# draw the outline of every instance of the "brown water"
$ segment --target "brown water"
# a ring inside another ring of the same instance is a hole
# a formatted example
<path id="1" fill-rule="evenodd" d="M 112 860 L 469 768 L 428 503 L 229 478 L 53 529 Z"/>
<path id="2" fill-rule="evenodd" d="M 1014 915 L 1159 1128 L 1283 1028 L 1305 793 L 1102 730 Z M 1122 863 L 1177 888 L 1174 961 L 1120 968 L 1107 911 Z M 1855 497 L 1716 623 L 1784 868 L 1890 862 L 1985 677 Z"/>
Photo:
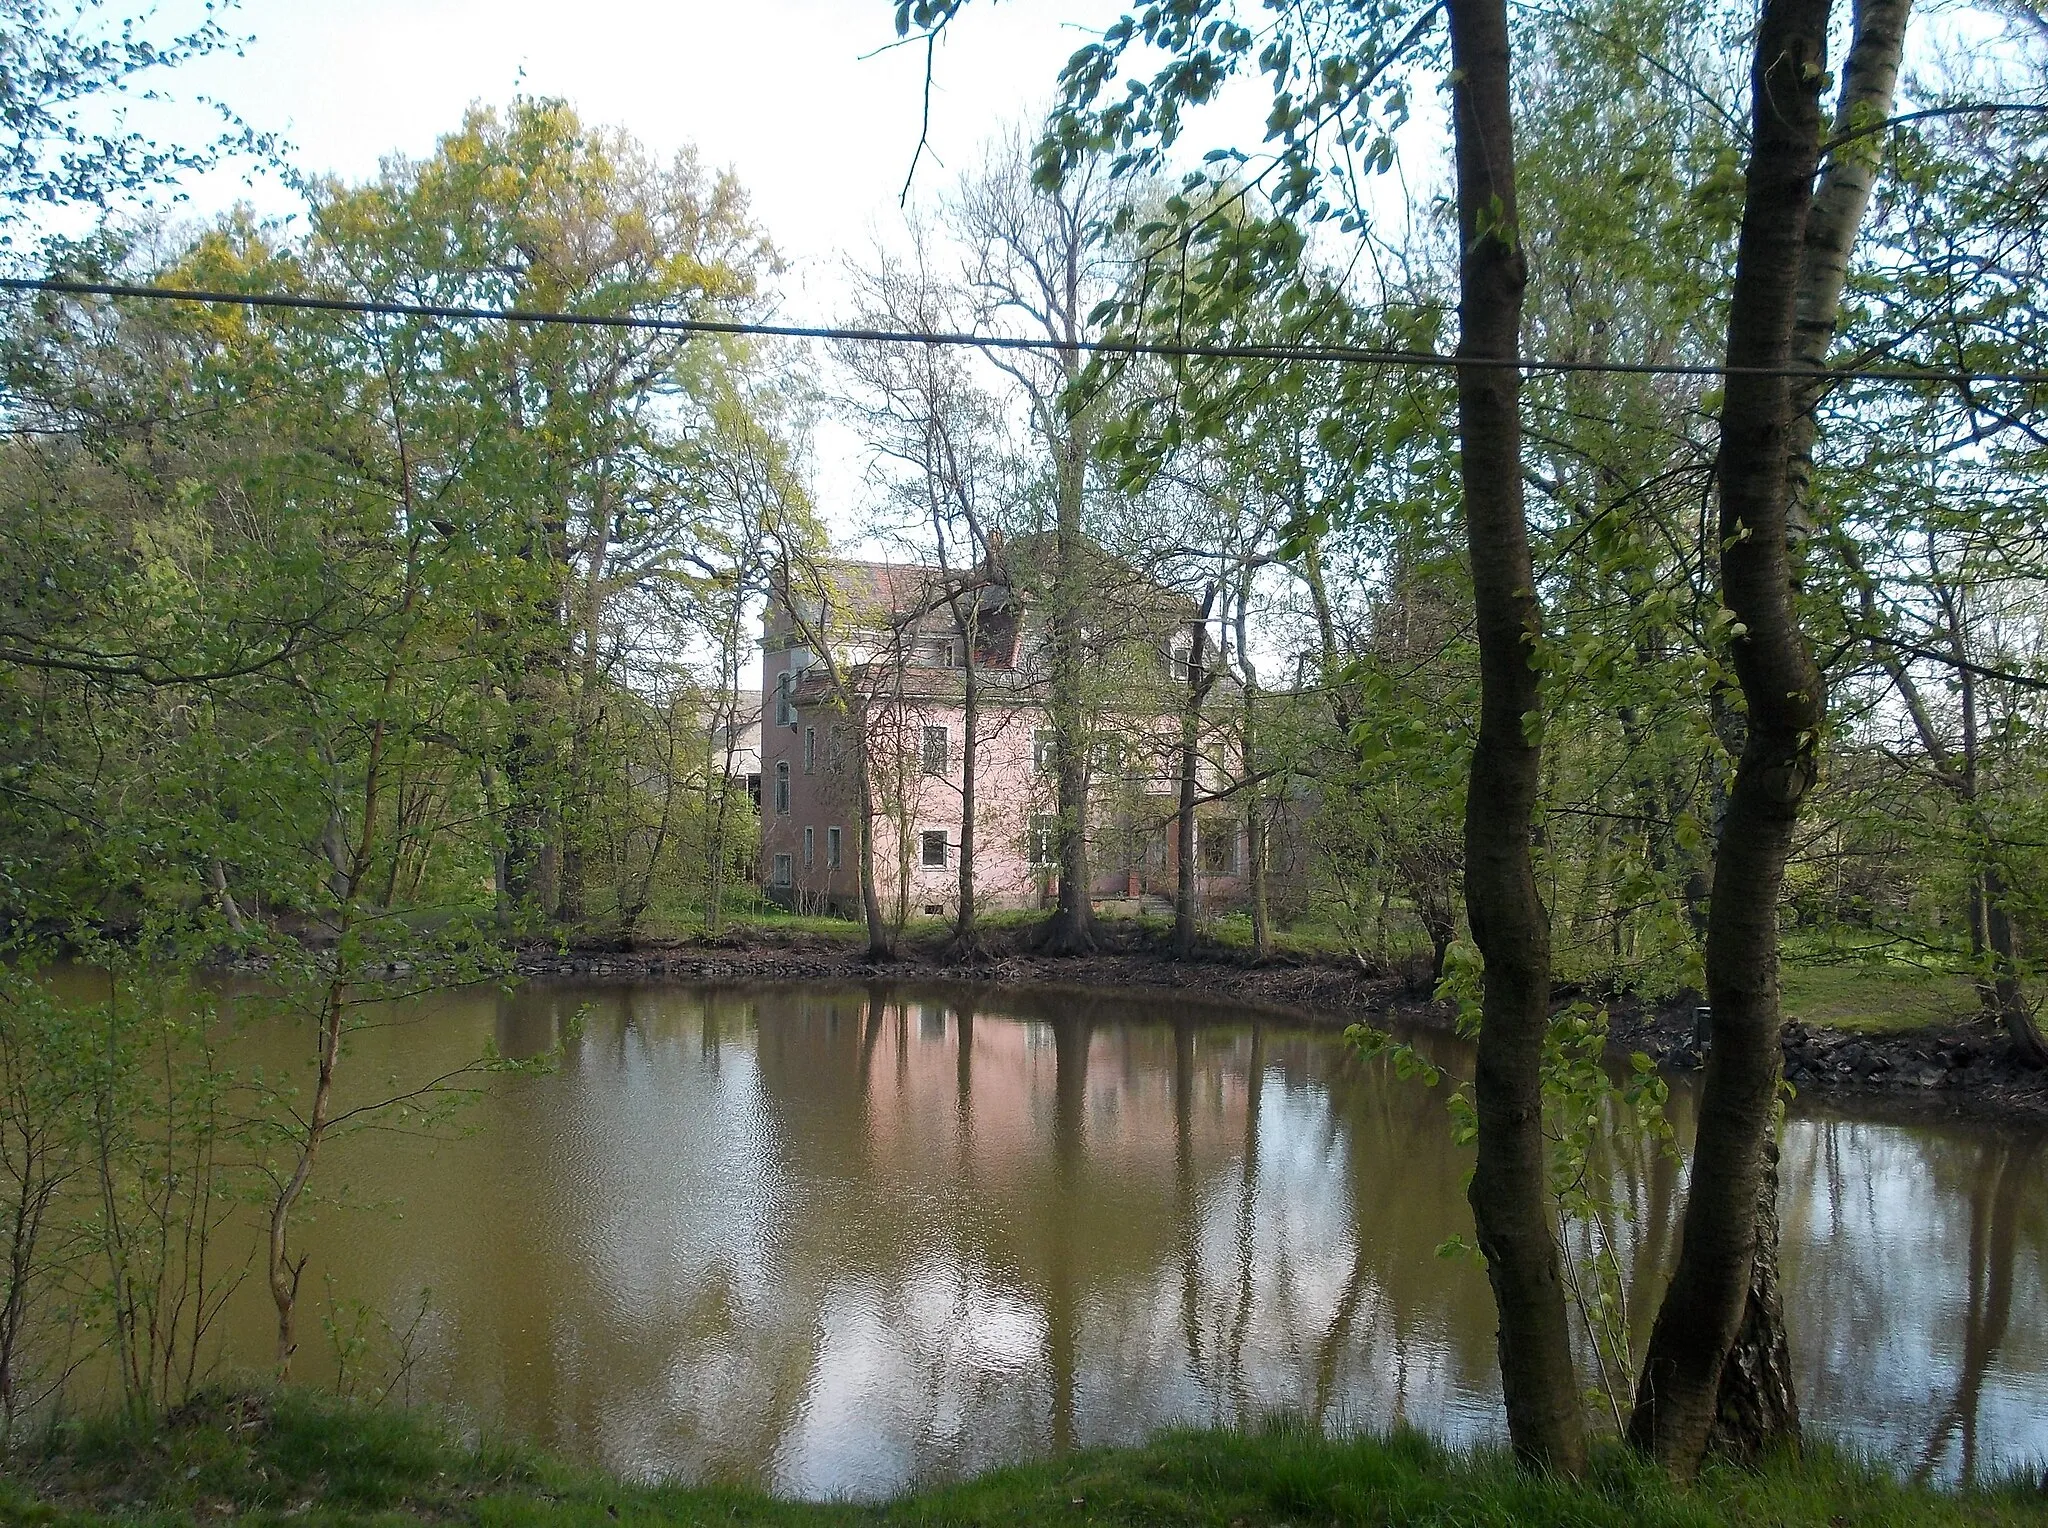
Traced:
<path id="1" fill-rule="evenodd" d="M 1457 1442 L 1501 1437 L 1490 1306 L 1483 1273 L 1433 1250 L 1470 1223 L 1441 1093 L 1358 1063 L 1336 1036 L 1143 999 L 904 988 L 533 987 L 437 998 L 363 1038 L 348 1063 L 360 1079 L 454 1066 L 489 1042 L 514 1055 L 547 1050 L 580 1009 L 585 1020 L 553 1075 L 498 1082 L 455 1140 L 358 1135 L 321 1164 L 324 1188 L 380 1208 L 323 1210 L 311 1228 L 302 1379 L 332 1376 L 318 1321 L 326 1291 L 371 1302 L 400 1325 L 430 1290 L 410 1389 L 559 1451 L 633 1475 L 753 1481 L 790 1496 L 871 1495 L 1069 1446 L 1136 1440 L 1170 1423 L 1237 1423 L 1282 1410 L 1357 1429 L 1408 1423 Z M 2048 1456 L 2048 1135 L 1952 1125 L 1901 1126 L 1807 1111 L 1789 1123 L 1784 1162 L 1784 1262 L 1799 1383 L 1810 1423 L 1909 1472 L 1953 1478 Z M 1638 1226 L 1627 1255 L 1644 1270 L 1668 1260 L 1682 1174 L 1646 1155 L 1626 1179 Z M 227 1363 L 261 1367 L 269 1349 L 268 1307 L 253 1281 L 236 1297 Z"/>

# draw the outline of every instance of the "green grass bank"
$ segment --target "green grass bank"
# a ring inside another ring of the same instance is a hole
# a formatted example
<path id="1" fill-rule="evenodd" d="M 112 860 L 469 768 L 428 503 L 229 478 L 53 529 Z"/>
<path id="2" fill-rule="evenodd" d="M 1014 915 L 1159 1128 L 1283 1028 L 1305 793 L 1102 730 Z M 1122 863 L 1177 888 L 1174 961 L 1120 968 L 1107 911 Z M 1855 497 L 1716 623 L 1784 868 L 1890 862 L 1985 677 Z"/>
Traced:
<path id="1" fill-rule="evenodd" d="M 110 1423 L 76 1425 L 18 1456 L 0 1481 L 0 1522 L 49 1527 L 239 1523 L 395 1528 L 464 1522 L 498 1528 L 695 1524 L 886 1528 L 946 1525 L 1167 1528 L 1323 1528 L 1327 1525 L 1441 1525 L 1445 1528 L 1708 1528 L 1712 1525 L 1986 1525 L 2048 1522 L 2048 1501 L 2030 1481 L 1954 1494 L 1912 1487 L 1822 1449 L 1755 1473 L 1717 1465 L 1694 1487 L 1679 1490 L 1618 1450 L 1603 1453 L 1590 1481 L 1573 1486 L 1522 1477 L 1503 1456 L 1454 1454 L 1416 1436 L 1330 1441 L 1282 1424 L 1256 1434 L 1181 1431 L 1137 1449 L 1090 1451 L 914 1493 L 881 1505 L 790 1503 L 744 1489 L 635 1486 L 558 1463 L 514 1444 L 466 1444 L 424 1414 L 341 1406 L 303 1393 L 211 1395 L 148 1433 Z"/>

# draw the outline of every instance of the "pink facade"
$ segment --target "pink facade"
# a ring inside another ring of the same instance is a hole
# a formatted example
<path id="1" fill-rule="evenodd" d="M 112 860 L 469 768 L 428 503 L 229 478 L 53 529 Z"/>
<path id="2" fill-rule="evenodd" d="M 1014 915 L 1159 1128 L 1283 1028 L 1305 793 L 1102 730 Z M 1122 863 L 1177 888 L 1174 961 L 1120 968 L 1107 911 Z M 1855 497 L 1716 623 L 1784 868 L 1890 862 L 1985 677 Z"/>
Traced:
<path id="1" fill-rule="evenodd" d="M 772 896 L 802 910 L 858 911 L 858 770 L 863 744 L 872 784 L 877 887 L 885 912 L 951 916 L 958 906 L 964 794 L 966 642 L 951 610 L 933 607 L 930 569 L 835 563 L 828 571 L 833 593 L 795 616 L 784 599 L 772 601 L 765 621 L 762 676 L 761 879 Z M 981 688 L 977 733 L 974 829 L 975 899 L 980 908 L 1048 906 L 1056 893 L 1055 782 L 1042 684 L 1030 670 L 1034 623 L 1004 589 L 975 612 L 975 672 Z M 1158 708 L 1171 703 L 1170 656 L 1161 648 L 1153 684 L 1124 687 L 1144 700 L 1101 717 L 1090 811 L 1092 894 L 1097 900 L 1172 897 L 1176 878 L 1173 823 L 1179 718 Z M 1209 910 L 1232 905 L 1244 895 L 1242 826 L 1225 805 L 1198 810 L 1199 895 Z M 1213 763 L 1199 775 L 1206 796 L 1222 783 Z"/>

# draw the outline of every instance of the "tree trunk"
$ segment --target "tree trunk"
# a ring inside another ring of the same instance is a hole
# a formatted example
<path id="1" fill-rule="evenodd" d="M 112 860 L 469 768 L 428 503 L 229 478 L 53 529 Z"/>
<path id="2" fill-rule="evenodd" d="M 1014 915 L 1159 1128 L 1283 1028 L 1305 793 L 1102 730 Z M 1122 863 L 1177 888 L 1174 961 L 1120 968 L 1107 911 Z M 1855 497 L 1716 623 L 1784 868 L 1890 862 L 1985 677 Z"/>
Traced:
<path id="1" fill-rule="evenodd" d="M 1814 777 L 1816 743 L 1825 708 L 1821 679 L 1795 610 L 1786 530 L 1791 388 L 1781 373 L 1790 361 L 1807 219 L 1818 163 L 1829 0 L 1765 0 L 1753 65 L 1753 136 L 1730 316 L 1718 462 L 1722 598 L 1740 624 L 1731 657 L 1747 706 L 1747 727 L 1717 854 L 1705 952 L 1706 980 L 1714 1017 L 1679 1257 L 1652 1333 L 1629 1426 L 1629 1439 L 1682 1479 L 1696 1474 L 1717 1416 L 1722 1372 L 1746 1313 L 1759 1237 L 1758 1214 L 1782 1062 L 1778 992 L 1778 902 L 1800 804 Z"/>
<path id="2" fill-rule="evenodd" d="M 1996 861 L 1987 864 L 1984 872 L 1986 937 L 1994 969 L 1993 989 L 2000 1017 L 2021 1061 L 2036 1069 L 2048 1068 L 2048 1040 L 2044 1040 L 2036 1015 L 2022 988 L 2005 883 Z"/>
<path id="3" fill-rule="evenodd" d="M 560 597 L 567 552 L 555 550 L 563 532 L 557 522 L 550 522 L 540 533 L 541 551 L 528 554 L 549 569 L 549 588 L 529 601 L 526 616 L 530 628 L 516 645 L 504 684 L 510 721 L 504 764 L 508 888 L 520 916 L 552 917 L 558 892 L 561 764 L 558 733 L 570 666 Z"/>
<path id="4" fill-rule="evenodd" d="M 1249 650 L 1247 625 L 1251 585 L 1248 577 L 1239 588 L 1236 613 L 1237 647 L 1243 693 L 1241 765 L 1245 779 L 1247 879 L 1254 958 L 1261 961 L 1271 958 L 1272 946 L 1267 858 L 1267 803 L 1258 778 L 1258 718 L 1259 676 Z"/>
<path id="5" fill-rule="evenodd" d="M 1986 820 L 1980 785 L 1980 728 L 1976 698 L 1976 676 L 1969 666 L 1967 626 L 1955 594 L 1937 578 L 1930 581 L 1944 612 L 1951 657 L 1958 677 L 1961 729 L 1961 754 L 1952 754 L 1936 726 L 1909 668 L 1892 647 L 1873 641 L 1873 655 L 1887 673 L 1917 732 L 1934 777 L 1954 798 L 1963 817 L 1971 858 L 1965 907 L 1974 985 L 1982 1008 L 2005 1026 L 2020 1058 L 2035 1067 L 2048 1067 L 2048 1044 L 2022 988 L 2004 882 L 1990 825 Z M 1844 549 L 1845 565 L 1858 583 L 1863 625 L 1873 633 L 1879 623 L 1873 583 L 1855 548 Z"/>
<path id="6" fill-rule="evenodd" d="M 971 955 L 979 951 L 976 900 L 976 857 L 978 850 L 976 829 L 980 680 L 975 668 L 975 645 L 978 635 L 978 622 L 973 616 L 960 620 L 956 597 L 955 623 L 963 645 L 963 731 L 961 769 L 961 820 L 958 874 L 958 903 L 952 942 L 957 952 Z"/>
<path id="7" fill-rule="evenodd" d="M 1881 160 L 1884 135 L 1880 130 L 1855 139 L 1831 152 L 1808 214 L 1791 352 L 1792 364 L 1816 372 L 1815 379 L 1794 386 L 1787 448 L 1790 491 L 1786 529 L 1796 574 L 1801 548 L 1815 531 L 1810 492 L 1818 427 L 1816 409 L 1826 387 L 1819 375 L 1836 334 L 1849 259 Z M 1855 0 L 1853 36 L 1831 132 L 1834 138 L 1873 127 L 1891 116 L 1911 0 Z"/>
<path id="8" fill-rule="evenodd" d="M 1050 628 L 1050 715 L 1058 753 L 1058 906 L 1039 938 L 1048 954 L 1078 954 L 1092 952 L 1096 944 L 1088 837 L 1089 762 L 1084 691 L 1085 657 L 1081 615 L 1083 542 L 1082 523 L 1087 445 L 1080 418 L 1070 417 L 1058 452 L 1056 562 Z"/>
<path id="9" fill-rule="evenodd" d="M 1268 840 L 1263 804 L 1258 798 L 1257 789 L 1252 787 L 1247 804 L 1246 848 L 1249 859 L 1247 867 L 1249 911 L 1254 959 L 1263 961 L 1271 958 L 1273 949 L 1267 864 Z"/>
<path id="10" fill-rule="evenodd" d="M 247 924 L 229 887 L 223 862 L 217 856 L 210 858 L 208 868 L 209 885 L 217 903 L 233 934 L 239 938 L 247 933 Z"/>
<path id="11" fill-rule="evenodd" d="M 1535 882 L 1530 835 L 1540 767 L 1540 751 L 1528 732 L 1539 703 L 1531 644 L 1541 627 L 1522 496 L 1519 370 L 1499 364 L 1461 366 L 1457 377 L 1461 480 L 1481 664 L 1481 720 L 1471 768 L 1466 819 L 1467 900 L 1473 932 L 1485 961 L 1483 1011 L 1475 1074 L 1479 1150 L 1469 1196 L 1499 1315 L 1498 1346 L 1511 1443 L 1525 1465 L 1576 1475 L 1586 1467 L 1586 1448 L 1549 1201 L 1541 1106 L 1541 1063 L 1549 1000 L 1549 925 Z M 1509 39 L 1504 0 L 1451 0 L 1449 11 L 1460 240 L 1460 358 L 1512 362 L 1517 356 L 1525 267 L 1516 220 Z"/>
<path id="12" fill-rule="evenodd" d="M 2009 908 L 2009 896 L 1991 823 L 1987 820 L 1980 777 L 1981 734 L 1975 674 L 1968 667 L 1969 625 L 1961 594 L 1938 583 L 1935 590 L 1944 610 L 1949 638 L 1957 665 L 1963 728 L 1963 755 L 1946 769 L 1932 748 L 1938 776 L 1948 782 L 1961 801 L 1976 865 L 1971 884 L 1980 904 L 1972 910 L 1981 918 L 1982 955 L 1989 958 L 1990 980 L 1977 982 L 1980 998 L 1989 996 L 1991 1009 L 2006 1029 L 2021 1062 L 2037 1069 L 2048 1067 L 2048 1047 L 2022 985 Z M 1924 741 L 1936 736 L 1916 696 L 1908 703 Z"/>
<path id="13" fill-rule="evenodd" d="M 1778 1263 L 1779 1221 L 1777 1209 L 1779 1152 L 1775 1140 L 1767 1138 L 1756 1208 L 1758 1232 L 1742 1323 L 1722 1372 L 1710 1445 L 1715 1452 L 1752 1465 L 1775 1448 L 1798 1444 L 1801 1437 L 1801 1421 L 1779 1286 Z"/>
<path id="14" fill-rule="evenodd" d="M 566 924 L 581 924 L 588 914 L 588 839 L 595 787 L 593 778 L 597 751 L 596 733 L 602 716 L 598 695 L 601 678 L 599 656 L 604 574 L 608 545 L 602 505 L 593 510 L 593 527 L 585 545 L 588 564 L 579 623 L 581 649 L 570 707 L 571 727 L 568 788 L 562 814 L 557 917 Z"/>
<path id="15" fill-rule="evenodd" d="M 1172 944 L 1175 954 L 1184 957 L 1192 953 L 1196 935 L 1196 805 L 1199 792 L 1199 732 L 1202 706 L 1210 683 L 1206 651 L 1208 619 L 1217 591 L 1211 586 L 1198 618 L 1191 623 L 1187 698 L 1181 719 L 1176 826 L 1177 867 L 1174 930 Z"/>
<path id="16" fill-rule="evenodd" d="M 876 879 L 874 840 L 875 801 L 867 731 L 864 714 L 854 722 L 855 763 L 857 787 L 857 840 L 862 906 L 868 933 L 867 959 L 871 962 L 894 961 L 896 954 L 895 930 L 882 907 Z"/>

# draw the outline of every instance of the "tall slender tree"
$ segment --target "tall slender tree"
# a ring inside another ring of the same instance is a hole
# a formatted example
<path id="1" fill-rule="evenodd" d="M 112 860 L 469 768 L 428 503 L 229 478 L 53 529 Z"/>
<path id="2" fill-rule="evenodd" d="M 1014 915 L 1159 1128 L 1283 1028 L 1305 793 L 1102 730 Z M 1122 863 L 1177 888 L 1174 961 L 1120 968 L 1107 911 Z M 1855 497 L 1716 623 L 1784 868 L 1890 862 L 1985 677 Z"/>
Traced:
<path id="1" fill-rule="evenodd" d="M 1821 104 L 1831 0 L 1765 0 L 1755 38 L 1751 84 L 1752 141 L 1725 354 L 1727 364 L 1717 464 L 1721 591 L 1737 623 L 1729 645 L 1744 704 L 1745 735 L 1718 844 L 1706 938 L 1706 980 L 1715 1026 L 1706 1067 L 1680 1253 L 1643 1362 L 1629 1438 L 1677 1476 L 1697 1471 L 1716 1420 L 1723 1370 L 1747 1310 L 1759 1233 L 1758 1203 L 1775 1123 L 1780 1072 L 1779 901 L 1800 804 L 1813 783 L 1825 703 L 1822 679 L 1798 616 L 1788 541 L 1792 407 L 1791 367 L 1803 251 L 1821 153 Z"/>

